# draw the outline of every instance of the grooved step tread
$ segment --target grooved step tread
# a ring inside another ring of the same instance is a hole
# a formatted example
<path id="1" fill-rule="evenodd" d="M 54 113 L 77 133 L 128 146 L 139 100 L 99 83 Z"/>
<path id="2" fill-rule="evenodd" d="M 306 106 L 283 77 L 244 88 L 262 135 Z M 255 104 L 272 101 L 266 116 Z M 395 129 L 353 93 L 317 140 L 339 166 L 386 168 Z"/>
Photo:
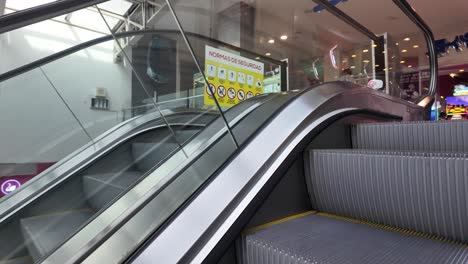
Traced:
<path id="1" fill-rule="evenodd" d="M 250 232 L 244 234 L 241 238 L 240 254 L 239 258 L 243 264 L 260 264 L 275 263 L 279 264 L 294 263 L 336 264 L 341 263 L 355 264 L 378 263 L 396 263 L 421 264 L 432 263 L 436 264 L 443 263 L 465 263 L 468 259 L 468 249 L 466 245 L 444 242 L 378 228 L 373 226 L 319 214 L 306 215 L 289 221 L 283 222 Z"/>
<path id="2" fill-rule="evenodd" d="M 361 149 L 377 149 L 400 150 L 443 152 L 468 152 L 468 140 L 465 134 L 468 129 L 468 120 L 458 120 L 456 121 L 434 121 L 412 122 L 397 122 L 360 124 L 353 126 L 352 135 L 353 147 Z"/>
<path id="3" fill-rule="evenodd" d="M 312 205 L 319 211 L 340 215 L 352 218 L 416 231 L 439 236 L 458 241 L 468 241 L 468 166 L 468 159 L 466 154 L 408 152 L 395 152 L 367 150 L 313 150 L 308 152 L 309 161 L 306 170 L 307 174 L 306 178 Z"/>

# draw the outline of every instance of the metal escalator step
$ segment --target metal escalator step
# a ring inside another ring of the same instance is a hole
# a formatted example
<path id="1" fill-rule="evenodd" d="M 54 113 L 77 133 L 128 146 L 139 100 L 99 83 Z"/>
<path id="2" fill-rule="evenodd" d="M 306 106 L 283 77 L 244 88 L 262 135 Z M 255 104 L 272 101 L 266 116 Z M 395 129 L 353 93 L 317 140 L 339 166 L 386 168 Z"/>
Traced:
<path id="1" fill-rule="evenodd" d="M 468 120 L 459 120 L 455 121 L 441 121 L 435 122 L 431 121 L 419 122 L 402 122 L 359 124 L 353 127 L 352 131 L 353 145 L 354 148 L 365 149 L 393 150 L 423 151 L 436 152 L 468 152 L 468 137 L 465 135 L 468 130 Z"/>
<path id="2" fill-rule="evenodd" d="M 21 231 L 26 242 L 28 250 L 35 263 L 38 261 L 48 253 L 63 242 L 70 235 L 75 231 L 93 215 L 92 210 L 81 210 L 77 211 L 70 211 L 53 214 L 43 215 L 21 219 Z"/>
<path id="3" fill-rule="evenodd" d="M 83 176 L 83 190 L 86 198 L 89 203 L 95 210 L 99 210 L 105 206 L 111 201 L 135 182 L 142 176 L 142 172 L 122 172 L 118 173 L 110 173 L 87 175 Z"/>
<path id="4" fill-rule="evenodd" d="M 178 145 L 174 142 L 165 142 L 161 143 L 136 143 L 132 144 L 132 154 L 136 165 L 139 171 L 145 173 L 149 171 L 156 165 L 167 157 L 170 153 L 178 148 Z"/>
<path id="5" fill-rule="evenodd" d="M 468 178 L 468 156 L 464 154 L 373 151 L 357 150 L 313 150 L 309 152 L 307 174 L 307 183 L 313 207 L 320 211 L 353 218 L 379 224 L 384 224 L 439 236 L 458 241 L 468 241 Z"/>
<path id="6" fill-rule="evenodd" d="M 414 264 L 421 263 L 465 263 L 468 259 L 468 249 L 466 245 L 444 242 L 381 229 L 366 225 L 315 214 L 311 214 L 251 232 L 245 233 L 241 236 L 240 245 L 238 249 L 239 258 L 242 264 L 262 264 L 311 263 L 318 264 L 325 263 L 329 264 L 340 263 L 358 264 L 375 263 L 409 263 Z"/>

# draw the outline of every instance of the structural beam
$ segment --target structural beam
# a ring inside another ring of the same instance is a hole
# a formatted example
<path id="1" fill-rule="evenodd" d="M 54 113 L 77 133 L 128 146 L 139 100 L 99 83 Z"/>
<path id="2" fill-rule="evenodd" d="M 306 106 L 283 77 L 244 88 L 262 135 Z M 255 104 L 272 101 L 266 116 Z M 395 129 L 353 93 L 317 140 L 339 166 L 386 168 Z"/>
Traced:
<path id="1" fill-rule="evenodd" d="M 109 1 L 110 0 L 59 0 L 46 4 L 23 10 L 10 14 L 4 15 L 0 17 L 0 34 L 6 32 L 39 22 L 59 16 L 67 14 L 90 6 Z"/>

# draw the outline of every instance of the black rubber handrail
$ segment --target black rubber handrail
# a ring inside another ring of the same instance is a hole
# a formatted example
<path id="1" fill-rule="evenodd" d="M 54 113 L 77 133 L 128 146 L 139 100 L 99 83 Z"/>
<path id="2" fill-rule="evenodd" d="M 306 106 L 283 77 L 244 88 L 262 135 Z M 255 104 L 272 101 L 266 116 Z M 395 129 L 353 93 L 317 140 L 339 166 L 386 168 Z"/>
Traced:
<path id="1" fill-rule="evenodd" d="M 58 0 L 53 2 L 30 8 L 18 11 L 13 13 L 0 16 L 0 34 L 20 28 L 26 26 L 39 22 L 47 20 L 58 16 L 67 14 L 87 7 L 99 4 L 110 0 Z"/>
<path id="2" fill-rule="evenodd" d="M 89 47 L 108 41 L 113 40 L 113 35 L 106 35 L 101 37 L 84 42 L 72 47 L 37 60 L 1 74 L 0 75 L 0 82 L 2 82 L 52 62 Z M 283 61 L 279 61 L 251 51 L 245 50 L 233 45 L 196 33 L 186 33 L 188 36 L 206 40 L 226 47 L 233 50 L 249 54 L 253 56 L 261 58 L 264 61 L 277 65 L 281 65 L 283 70 L 287 67 L 287 63 Z M 180 34 L 180 31 L 176 30 L 157 30 L 149 29 L 147 30 L 143 30 L 115 33 L 115 38 L 121 38 L 149 34 L 173 33 Z"/>
<path id="3" fill-rule="evenodd" d="M 416 24 L 421 31 L 423 31 L 425 38 L 428 50 L 429 61 L 430 65 L 430 82 L 428 95 L 435 96 L 438 90 L 437 86 L 438 84 L 438 62 L 435 45 L 435 41 L 433 33 L 430 28 L 420 16 L 416 12 L 409 3 L 405 0 L 392 0 L 407 16 L 412 22 Z"/>

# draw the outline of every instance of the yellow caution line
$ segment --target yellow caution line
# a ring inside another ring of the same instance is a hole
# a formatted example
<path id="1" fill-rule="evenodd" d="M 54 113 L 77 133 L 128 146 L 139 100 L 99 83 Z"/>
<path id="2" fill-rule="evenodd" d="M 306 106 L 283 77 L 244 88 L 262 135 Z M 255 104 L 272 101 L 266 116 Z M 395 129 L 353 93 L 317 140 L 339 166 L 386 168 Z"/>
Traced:
<path id="1" fill-rule="evenodd" d="M 389 231 L 401 233 L 414 236 L 438 241 L 468 247 L 468 246 L 462 242 L 452 240 L 437 235 L 433 235 L 401 228 L 389 226 L 386 225 L 373 223 L 340 216 L 335 215 L 326 213 L 316 213 L 321 216 L 322 216 L 336 219 L 354 223 L 362 224 L 373 227 Z"/>
<path id="2" fill-rule="evenodd" d="M 250 228 L 247 229 L 242 232 L 244 234 L 249 233 L 263 229 L 271 226 L 285 222 L 292 220 L 309 215 L 319 213 L 316 211 L 308 211 L 306 212 L 294 215 L 284 218 L 270 222 L 257 226 Z"/>

